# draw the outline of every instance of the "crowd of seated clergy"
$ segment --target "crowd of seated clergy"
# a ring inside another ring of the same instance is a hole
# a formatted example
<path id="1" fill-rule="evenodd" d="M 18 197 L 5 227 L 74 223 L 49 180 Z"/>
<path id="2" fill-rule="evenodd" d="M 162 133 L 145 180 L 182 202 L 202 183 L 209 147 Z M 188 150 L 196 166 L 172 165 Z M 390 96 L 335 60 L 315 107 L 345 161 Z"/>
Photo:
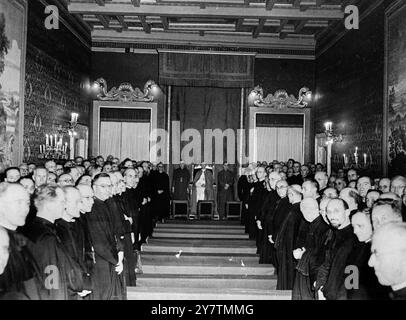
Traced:
<path id="1" fill-rule="evenodd" d="M 148 162 L 99 156 L 93 159 L 85 159 L 81 157 L 61 163 L 50 160 L 40 167 L 32 163 L 9 168 L 2 174 L 0 186 L 0 299 L 65 300 L 97 300 L 126 299 L 128 286 L 136 286 L 140 254 L 143 245 L 152 237 L 156 222 L 168 220 L 171 199 L 187 196 L 188 184 L 206 186 L 208 179 L 203 166 L 200 174 L 191 179 L 183 163 L 175 170 L 171 186 L 163 165 Z M 375 179 L 360 175 L 355 169 L 346 170 L 340 169 L 328 177 L 322 164 L 302 164 L 290 158 L 286 163 L 278 161 L 253 163 L 244 168 L 236 183 L 237 196 L 242 203 L 241 223 L 245 226 L 245 231 L 257 245 L 258 263 L 272 265 L 277 276 L 277 290 L 291 290 L 293 300 L 380 299 L 406 299 L 406 178 L 402 176 Z M 220 178 L 222 203 L 231 199 L 235 177 L 229 173 L 225 162 Z"/>

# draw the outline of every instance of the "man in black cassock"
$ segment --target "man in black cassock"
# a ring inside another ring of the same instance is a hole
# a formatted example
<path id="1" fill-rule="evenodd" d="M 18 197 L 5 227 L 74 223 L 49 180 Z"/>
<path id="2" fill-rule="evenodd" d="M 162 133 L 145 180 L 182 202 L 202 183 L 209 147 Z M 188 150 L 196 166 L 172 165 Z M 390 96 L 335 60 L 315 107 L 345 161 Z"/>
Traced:
<path id="1" fill-rule="evenodd" d="M 0 226 L 0 276 L 2 275 L 5 269 L 9 259 L 9 237 L 7 232 L 4 228 Z"/>
<path id="2" fill-rule="evenodd" d="M 126 191 L 126 186 L 124 182 L 124 179 L 120 172 L 116 172 L 111 175 L 114 175 L 116 179 L 111 181 L 117 181 L 115 193 L 112 198 L 116 202 L 118 210 L 120 214 L 121 222 L 123 228 L 123 232 L 122 239 L 124 247 L 124 258 L 126 282 L 127 286 L 136 286 L 136 276 L 135 272 L 136 264 L 136 258 L 133 250 L 132 233 L 132 225 L 133 219 L 131 214 L 131 210 L 124 198 L 122 193 Z"/>
<path id="3" fill-rule="evenodd" d="M 75 232 L 75 219 L 80 218 L 80 211 L 79 206 L 81 199 L 80 192 L 76 188 L 69 186 L 63 188 L 65 195 L 66 206 L 61 219 L 55 221 L 56 232 L 62 243 L 66 251 L 70 256 L 81 268 L 83 280 L 83 287 L 90 295 L 92 288 L 90 279 L 90 275 L 88 272 L 81 255 L 82 248 L 78 247 L 77 236 L 81 236 Z M 83 297 L 88 296 L 83 294 Z"/>
<path id="4" fill-rule="evenodd" d="M 302 229 L 306 225 L 306 229 L 305 238 L 302 243 L 296 242 L 294 246 L 293 255 L 297 262 L 292 293 L 292 300 L 316 300 L 316 293 L 313 284 L 316 281 L 318 269 L 324 260 L 326 242 L 328 237 L 329 225 L 324 221 L 323 217 L 319 213 L 319 209 L 317 201 L 311 198 L 305 198 L 300 204 L 300 210 L 303 217 L 301 224 Z"/>
<path id="5" fill-rule="evenodd" d="M 179 167 L 173 171 L 172 186 L 172 199 L 175 200 L 188 200 L 189 195 L 188 192 L 188 188 L 190 180 L 190 173 L 188 169 L 186 168 L 185 163 L 181 160 Z"/>
<path id="6" fill-rule="evenodd" d="M 267 225 L 266 221 L 269 221 L 273 216 L 275 208 L 280 198 L 276 190 L 276 184 L 281 178 L 278 172 L 270 172 L 267 183 L 267 193 L 263 199 L 261 205 L 260 220 L 259 218 L 260 223 L 258 224 L 259 230 L 259 237 L 257 240 L 257 250 L 260 255 L 259 264 L 269 263 L 273 263 L 275 259 L 271 252 L 272 248 L 268 238 L 268 230 L 265 228 L 269 227 L 269 222 Z"/>
<path id="7" fill-rule="evenodd" d="M 91 239 L 95 253 L 95 259 L 94 276 L 93 280 L 94 286 L 94 297 L 98 300 L 121 300 L 126 298 L 125 294 L 124 281 L 122 274 L 124 253 L 121 241 L 117 238 L 115 222 L 105 201 L 111 197 L 112 185 L 109 175 L 102 173 L 95 176 L 93 183 L 93 188 L 95 196 L 94 204 L 90 213 L 86 215 Z"/>
<path id="8" fill-rule="evenodd" d="M 249 173 L 249 169 L 245 168 L 244 170 L 243 168 L 243 173 L 239 178 L 237 184 L 237 193 L 239 199 L 242 203 L 241 224 L 245 226 L 245 233 L 248 233 L 248 223 L 247 225 L 248 217 L 247 219 L 248 211 L 248 202 L 250 194 L 250 184 L 247 177 Z"/>
<path id="9" fill-rule="evenodd" d="M 153 197 L 154 205 L 154 209 L 157 220 L 162 222 L 169 217 L 170 207 L 170 195 L 169 182 L 169 178 L 168 174 L 164 170 L 164 166 L 162 162 L 157 165 L 158 170 L 155 174 L 154 179 L 154 193 Z"/>
<path id="10" fill-rule="evenodd" d="M 288 188 L 288 199 L 292 206 L 291 207 L 288 214 L 281 227 L 275 242 L 276 255 L 278 263 L 277 284 L 277 290 L 292 290 L 293 287 L 296 263 L 293 256 L 294 245 L 298 232 L 300 224 L 303 218 L 300 208 L 300 204 L 302 196 L 301 193 L 301 187 L 297 185 L 293 185 Z"/>
<path id="11" fill-rule="evenodd" d="M 57 186 L 44 185 L 37 189 L 35 203 L 37 210 L 37 216 L 30 227 L 27 231 L 27 236 L 32 241 L 31 250 L 33 255 L 42 274 L 41 299 L 48 300 L 75 300 L 88 294 L 83 289 L 83 282 L 82 271 L 77 262 L 72 259 L 58 235 L 56 230 L 55 221 L 62 217 L 65 207 L 65 198 L 63 190 Z"/>
<path id="12" fill-rule="evenodd" d="M 132 231 L 134 235 L 134 249 L 137 249 L 138 240 L 139 236 L 139 214 L 140 200 L 136 192 L 136 188 L 138 184 L 139 180 L 136 170 L 129 168 L 124 171 L 124 181 L 126 188 L 124 192 L 122 193 L 123 199 L 126 203 L 131 217 L 132 217 Z"/>
<path id="13" fill-rule="evenodd" d="M 144 176 L 145 173 L 142 167 L 138 167 L 139 182 L 136 188 L 137 198 L 140 198 L 139 205 L 140 203 L 139 218 L 139 229 L 140 239 L 138 243 L 139 250 L 141 247 L 141 245 L 147 241 L 147 238 L 151 236 L 153 231 L 151 207 L 152 186 L 148 177 L 149 176 Z"/>
<path id="14" fill-rule="evenodd" d="M 291 207 L 287 193 L 288 185 L 286 181 L 281 180 L 276 183 L 276 190 L 279 198 L 276 203 L 272 214 L 267 215 L 265 219 L 264 228 L 264 244 L 263 244 L 261 257 L 263 257 L 265 263 L 272 263 L 277 271 L 278 272 L 279 268 L 279 264 L 277 259 L 275 247 L 274 245 L 279 233 L 281 227 L 288 214 Z"/>
<path id="15" fill-rule="evenodd" d="M 260 223 L 260 216 L 261 212 L 260 212 L 263 201 L 265 197 L 268 192 L 266 186 L 265 175 L 266 177 L 265 168 L 259 167 L 256 173 L 258 181 L 251 185 L 249 201 L 248 202 L 248 208 L 249 212 L 248 216 L 249 236 L 250 239 L 255 239 L 260 238 L 257 236 L 258 232 L 258 226 Z"/>
<path id="16" fill-rule="evenodd" d="M 358 212 L 351 217 L 351 222 L 354 232 L 358 239 L 347 259 L 347 266 L 354 266 L 358 272 L 358 282 L 356 287 L 352 288 L 347 288 L 347 299 L 352 300 L 385 300 L 389 299 L 389 287 L 385 287 L 379 284 L 378 280 L 373 268 L 368 265 L 368 261 L 371 255 L 371 240 L 373 233 L 373 229 L 369 210 L 367 209 Z"/>
<path id="17" fill-rule="evenodd" d="M 139 176 L 140 178 L 139 185 L 142 190 L 143 196 L 147 201 L 143 209 L 145 209 L 143 213 L 143 219 L 145 219 L 143 222 L 143 228 L 142 237 L 146 239 L 141 242 L 145 243 L 147 238 L 152 236 L 155 224 L 156 214 L 154 211 L 155 202 L 153 201 L 154 197 L 153 198 L 154 192 L 154 173 L 151 177 L 149 162 L 145 161 L 142 164 L 142 174 L 139 169 Z"/>
<path id="18" fill-rule="evenodd" d="M 29 211 L 30 201 L 29 195 L 20 184 L 1 183 L 0 186 L 0 226 L 3 227 L 8 236 L 9 241 L 8 248 L 9 258 L 4 270 L 0 274 L 0 299 L 8 300 L 25 299 L 37 300 L 40 299 L 40 288 L 42 280 L 39 269 L 29 247 L 29 240 L 24 236 L 15 230 L 23 226 L 27 215 Z"/>
<path id="19" fill-rule="evenodd" d="M 92 209 L 94 202 L 94 193 L 92 187 L 84 184 L 79 184 L 76 188 L 79 190 L 81 198 L 79 206 L 80 213 L 80 217 L 75 219 L 73 226 L 73 230 L 74 236 L 77 246 L 79 253 L 79 258 L 84 269 L 86 273 L 86 276 L 84 276 L 85 285 L 90 288 L 93 288 L 92 280 L 95 261 L 95 254 L 93 246 L 91 242 L 89 229 L 87 222 L 86 215 L 90 213 Z M 89 295 L 87 299 L 93 298 L 93 295 Z"/>
<path id="20" fill-rule="evenodd" d="M 318 299 L 337 300 L 342 299 L 346 299 L 346 290 L 344 285 L 346 276 L 345 271 L 347 258 L 356 243 L 356 239 L 350 221 L 350 211 L 346 202 L 341 199 L 332 199 L 327 206 L 327 217 L 334 230 L 333 233 L 332 238 L 326 250 L 324 261 L 318 270 L 316 284 L 315 288 L 318 295 Z"/>
<path id="21" fill-rule="evenodd" d="M 218 210 L 221 221 L 225 219 L 226 202 L 234 200 L 234 193 L 233 195 L 235 175 L 230 169 L 229 171 L 228 163 L 224 162 L 223 166 L 223 170 L 218 173 L 217 180 L 218 192 L 217 190 L 218 204 Z"/>
<path id="22" fill-rule="evenodd" d="M 406 300 L 406 223 L 401 222 L 395 223 L 391 222 L 381 226 L 375 230 L 372 240 L 371 255 L 368 263 L 370 267 L 373 267 L 378 278 L 379 284 L 390 287 L 392 291 L 388 296 L 393 300 Z"/>
<path id="23" fill-rule="evenodd" d="M 293 184 L 301 185 L 304 183 L 303 178 L 300 173 L 301 167 L 301 166 L 300 162 L 294 162 L 293 167 L 293 171 L 294 171 L 292 176 L 287 178 L 287 181 L 289 185 L 295 185 Z"/>

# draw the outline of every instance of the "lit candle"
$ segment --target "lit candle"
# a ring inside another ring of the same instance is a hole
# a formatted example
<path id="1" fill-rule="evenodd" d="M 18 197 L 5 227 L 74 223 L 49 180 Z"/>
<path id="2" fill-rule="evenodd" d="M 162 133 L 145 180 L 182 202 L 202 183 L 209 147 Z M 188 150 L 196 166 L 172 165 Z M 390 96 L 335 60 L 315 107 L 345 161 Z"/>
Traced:
<path id="1" fill-rule="evenodd" d="M 52 135 L 49 136 L 50 144 L 49 144 L 51 148 L 52 146 Z"/>
<path id="2" fill-rule="evenodd" d="M 368 164 L 367 163 L 367 155 L 365 152 L 363 156 L 364 156 L 364 165 Z"/>
<path id="3" fill-rule="evenodd" d="M 46 146 L 50 145 L 49 144 L 49 136 L 50 135 L 46 134 Z"/>
<path id="4" fill-rule="evenodd" d="M 343 154 L 344 163 L 345 167 L 347 165 L 347 161 L 346 154 Z"/>
<path id="5" fill-rule="evenodd" d="M 58 144 L 57 138 L 57 134 L 54 134 L 55 141 L 54 139 L 55 148 L 56 146 L 57 148 L 57 142 Z"/>
<path id="6" fill-rule="evenodd" d="M 65 142 L 65 149 L 64 151 L 66 154 L 67 150 L 67 142 Z"/>
<path id="7" fill-rule="evenodd" d="M 40 154 L 43 153 L 42 150 L 42 144 L 41 146 L 40 144 L 39 149 Z"/>

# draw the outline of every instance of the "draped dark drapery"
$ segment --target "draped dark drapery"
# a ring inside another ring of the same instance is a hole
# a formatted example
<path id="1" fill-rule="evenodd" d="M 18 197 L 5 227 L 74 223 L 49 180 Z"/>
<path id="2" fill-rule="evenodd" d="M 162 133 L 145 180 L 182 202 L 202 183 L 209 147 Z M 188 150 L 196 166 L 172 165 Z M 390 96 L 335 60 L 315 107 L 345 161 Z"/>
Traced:
<path id="1" fill-rule="evenodd" d="M 219 129 L 223 131 L 227 129 L 232 129 L 235 139 L 233 150 L 228 151 L 233 153 L 236 161 L 238 160 L 237 149 L 237 144 L 238 138 L 237 131 L 239 124 L 241 97 L 241 89 L 233 88 L 196 87 L 172 87 L 171 117 L 172 123 L 177 120 L 179 124 L 179 130 L 176 130 L 176 126 L 172 126 L 172 137 L 180 143 L 180 151 L 189 141 L 180 141 L 180 136 L 183 131 L 187 129 L 195 129 L 199 131 L 201 138 L 201 160 L 203 161 L 210 150 L 204 150 L 204 129 Z M 227 157 L 227 139 L 223 139 L 223 159 L 230 161 Z M 212 161 L 207 162 L 215 162 L 215 146 L 213 140 L 211 147 Z"/>
<path id="2" fill-rule="evenodd" d="M 207 87 L 239 88 L 248 87 L 253 87 L 254 83 L 254 68 L 255 56 L 246 54 L 231 54 L 188 52 L 159 52 L 159 81 L 160 85 L 186 86 L 194 87 L 198 86 Z"/>

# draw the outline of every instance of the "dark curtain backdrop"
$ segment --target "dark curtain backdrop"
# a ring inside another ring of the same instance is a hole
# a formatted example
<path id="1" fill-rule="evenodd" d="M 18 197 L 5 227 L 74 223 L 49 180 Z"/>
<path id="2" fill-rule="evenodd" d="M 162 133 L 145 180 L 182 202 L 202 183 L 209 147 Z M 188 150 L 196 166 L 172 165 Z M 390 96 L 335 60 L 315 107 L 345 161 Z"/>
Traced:
<path id="1" fill-rule="evenodd" d="M 237 130 L 239 126 L 241 95 L 241 89 L 235 88 L 199 87 L 176 87 L 172 87 L 171 120 L 180 122 L 180 134 L 186 129 L 195 129 L 199 131 L 201 136 L 201 154 L 202 162 L 204 159 L 204 129 L 220 129 L 223 131 L 229 128 L 234 130 L 235 140 L 234 150 L 236 162 L 238 159 L 236 146 L 238 141 Z M 227 153 L 227 141 L 223 138 L 223 159 L 226 159 Z M 212 143 L 212 162 L 215 162 L 214 141 Z M 180 142 L 180 150 L 189 142 Z M 176 136 L 176 132 L 172 130 L 172 135 Z"/>

